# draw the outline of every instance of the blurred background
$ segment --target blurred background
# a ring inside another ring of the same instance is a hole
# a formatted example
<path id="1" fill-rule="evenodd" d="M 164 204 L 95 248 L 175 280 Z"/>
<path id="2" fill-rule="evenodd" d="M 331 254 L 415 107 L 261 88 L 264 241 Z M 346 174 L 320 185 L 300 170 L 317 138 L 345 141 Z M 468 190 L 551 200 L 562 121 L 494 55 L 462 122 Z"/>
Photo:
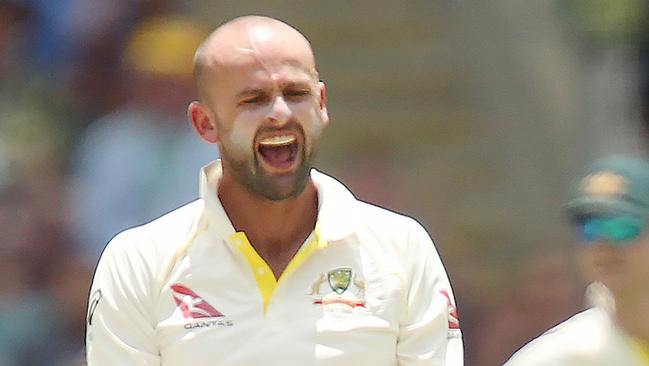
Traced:
<path id="1" fill-rule="evenodd" d="M 572 256 L 574 237 L 561 208 L 571 184 L 591 161 L 608 153 L 646 153 L 649 135 L 649 30 L 645 0 L 577 0 L 531 1 L 493 0 L 319 1 L 79 0 L 0 0 L 0 366 L 79 365 L 82 361 L 86 302 L 93 271 L 104 244 L 118 231 L 148 221 L 197 197 L 198 168 L 218 156 L 215 149 L 196 138 L 185 116 L 186 105 L 194 97 L 190 78 L 192 53 L 209 30 L 238 15 L 255 14 L 274 16 L 296 26 L 312 41 L 322 79 L 327 81 L 331 121 L 318 162 L 319 169 L 338 177 L 362 199 L 416 217 L 431 233 L 445 262 L 456 293 L 465 341 L 467 365 L 499 365 L 523 343 L 582 308 L 583 282 L 575 268 Z"/>

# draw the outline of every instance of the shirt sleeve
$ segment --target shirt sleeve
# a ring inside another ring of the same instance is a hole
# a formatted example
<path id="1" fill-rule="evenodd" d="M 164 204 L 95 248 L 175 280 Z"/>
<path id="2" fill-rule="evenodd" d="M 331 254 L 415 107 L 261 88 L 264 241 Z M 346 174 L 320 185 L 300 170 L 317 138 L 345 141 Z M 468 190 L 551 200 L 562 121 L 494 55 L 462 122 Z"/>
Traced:
<path id="1" fill-rule="evenodd" d="M 596 358 L 591 358 L 591 354 L 598 348 L 587 346 L 586 351 L 574 341 L 580 338 L 587 339 L 594 344 L 598 343 L 596 332 L 584 333 L 583 334 L 570 332 L 566 333 L 556 331 L 563 323 L 558 326 L 546 332 L 537 338 L 532 340 L 520 349 L 514 353 L 511 357 L 503 366 L 568 366 L 592 364 Z M 619 364 L 615 361 L 608 361 L 599 359 L 598 363 L 603 365 L 614 364 Z M 618 360 L 620 365 L 627 363 L 622 360 Z"/>
<path id="2" fill-rule="evenodd" d="M 576 364 L 573 362 L 562 361 L 559 357 L 555 357 L 556 350 L 533 348 L 527 346 L 514 354 L 503 366 L 570 366 Z"/>
<path id="3" fill-rule="evenodd" d="M 131 365 L 156 366 L 160 365 L 160 358 L 155 341 L 155 331 L 150 310 L 152 302 L 152 277 L 144 256 L 136 247 L 142 243 L 127 231 L 117 236 L 109 243 L 98 264 L 91 289 L 88 309 L 86 331 L 86 353 L 88 366 Z"/>
<path id="4" fill-rule="evenodd" d="M 434 245 L 429 235 L 420 224 L 416 223 L 415 229 L 411 231 L 409 245 L 406 255 L 410 264 L 409 273 L 409 290 L 406 301 L 407 312 L 402 316 L 397 346 L 397 358 L 400 366 L 438 365 L 457 366 L 463 365 L 463 343 L 455 301 L 448 277 Z"/>

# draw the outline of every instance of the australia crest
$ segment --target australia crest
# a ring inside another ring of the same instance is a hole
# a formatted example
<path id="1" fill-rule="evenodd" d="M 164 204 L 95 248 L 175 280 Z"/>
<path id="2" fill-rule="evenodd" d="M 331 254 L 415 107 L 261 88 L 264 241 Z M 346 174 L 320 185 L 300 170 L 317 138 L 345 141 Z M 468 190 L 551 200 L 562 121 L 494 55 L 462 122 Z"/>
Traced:
<path id="1" fill-rule="evenodd" d="M 364 298 L 365 292 L 365 281 L 350 267 L 339 267 L 330 270 L 325 273 L 321 273 L 317 279 L 310 285 L 309 294 L 313 299 L 313 304 L 320 305 L 324 307 L 344 307 L 350 309 L 358 307 L 365 307 L 365 302 Z"/>

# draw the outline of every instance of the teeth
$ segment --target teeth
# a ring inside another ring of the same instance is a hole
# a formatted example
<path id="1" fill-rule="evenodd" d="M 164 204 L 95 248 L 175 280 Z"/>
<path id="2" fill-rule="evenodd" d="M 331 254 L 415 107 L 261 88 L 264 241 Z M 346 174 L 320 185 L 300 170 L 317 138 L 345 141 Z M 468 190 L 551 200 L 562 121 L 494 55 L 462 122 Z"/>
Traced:
<path id="1" fill-rule="evenodd" d="M 270 147 L 286 145 L 290 144 L 296 141 L 296 140 L 295 136 L 291 135 L 281 135 L 279 136 L 275 136 L 263 139 L 258 143 L 263 146 Z"/>

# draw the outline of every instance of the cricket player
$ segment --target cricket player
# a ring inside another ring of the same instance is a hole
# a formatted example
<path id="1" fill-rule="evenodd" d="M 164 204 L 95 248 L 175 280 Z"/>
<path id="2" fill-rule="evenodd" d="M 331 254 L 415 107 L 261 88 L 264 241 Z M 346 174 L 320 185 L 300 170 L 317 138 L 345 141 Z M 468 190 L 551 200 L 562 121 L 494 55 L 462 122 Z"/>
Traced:
<path id="1" fill-rule="evenodd" d="M 547 332 L 518 351 L 505 365 L 510 366 L 649 366 L 649 159 L 627 156 L 615 156 L 597 162 L 579 184 L 573 199 L 568 205 L 568 210 L 581 237 L 578 253 L 582 270 L 587 278 L 594 282 L 588 287 L 587 296 L 593 307 L 576 315 Z"/>
<path id="2" fill-rule="evenodd" d="M 312 168 L 320 137 L 329 120 L 325 85 L 319 79 L 311 46 L 301 33 L 276 19 L 249 15 L 219 26 L 200 46 L 195 56 L 194 75 L 200 99 L 189 104 L 188 115 L 194 128 L 205 141 L 218 145 L 221 158 L 203 168 L 200 174 L 200 198 L 148 224 L 120 233 L 108 244 L 97 267 L 91 291 L 87 320 L 87 359 L 90 366 L 138 365 L 157 366 L 334 365 L 338 366 L 381 365 L 463 365 L 463 346 L 454 296 L 442 262 L 428 234 L 415 220 L 359 201 L 338 181 Z"/>

